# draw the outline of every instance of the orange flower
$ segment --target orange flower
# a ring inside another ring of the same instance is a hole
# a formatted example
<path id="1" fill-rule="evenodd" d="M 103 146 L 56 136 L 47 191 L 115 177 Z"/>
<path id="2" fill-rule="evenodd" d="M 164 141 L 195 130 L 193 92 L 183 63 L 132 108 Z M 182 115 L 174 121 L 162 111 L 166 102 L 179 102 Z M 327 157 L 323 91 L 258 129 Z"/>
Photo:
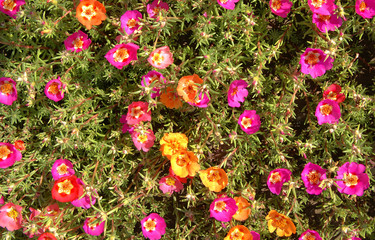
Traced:
<path id="1" fill-rule="evenodd" d="M 195 104 L 198 91 L 198 84 L 202 84 L 204 82 L 203 81 L 198 75 L 194 74 L 195 75 L 185 76 L 183 77 L 179 80 L 177 90 L 178 95 L 179 95 L 187 102 L 191 102 Z"/>
<path id="2" fill-rule="evenodd" d="M 160 151 L 161 151 L 163 156 L 165 156 L 169 159 L 171 159 L 172 155 L 173 155 L 179 151 L 187 148 L 188 140 L 188 139 L 185 134 L 179 133 L 165 133 L 163 137 L 160 141 L 160 145 L 161 145 Z"/>
<path id="3" fill-rule="evenodd" d="M 179 177 L 185 178 L 186 177 L 191 177 L 195 176 L 196 172 L 199 171 L 200 167 L 199 162 L 198 164 L 198 159 L 193 152 L 192 152 L 185 149 L 177 152 L 176 154 L 172 155 L 171 162 L 171 166 L 174 173 Z"/>
<path id="4" fill-rule="evenodd" d="M 177 109 L 181 107 L 182 105 L 181 99 L 175 92 L 172 87 L 167 87 L 166 92 L 163 92 L 160 96 L 160 102 L 161 102 L 168 108 L 173 109 L 173 108 Z"/>
<path id="5" fill-rule="evenodd" d="M 202 170 L 198 173 L 200 173 L 200 177 L 204 185 L 209 188 L 210 191 L 219 192 L 227 186 L 228 182 L 228 178 L 226 173 L 223 169 L 216 167 L 212 167 L 205 170 Z"/>
<path id="6" fill-rule="evenodd" d="M 106 18 L 106 10 L 102 3 L 99 2 L 95 0 L 85 0 L 81 1 L 76 10 L 76 16 L 79 22 L 81 22 L 86 28 L 90 30 L 92 27 L 92 25 L 100 25 Z"/>
<path id="7" fill-rule="evenodd" d="M 244 221 L 248 218 L 251 213 L 251 209 L 249 208 L 251 205 L 246 199 L 240 196 L 241 197 L 234 197 L 235 202 L 236 200 L 236 205 L 238 206 L 238 210 L 237 211 L 233 217 L 235 219 L 239 221 Z"/>
<path id="8" fill-rule="evenodd" d="M 20 151 L 26 150 L 25 149 L 25 145 L 23 141 L 21 140 L 16 140 L 14 144 L 15 148 L 19 150 Z"/>
<path id="9" fill-rule="evenodd" d="M 295 235 L 296 231 L 296 228 L 294 224 L 290 218 L 282 214 L 281 214 L 274 210 L 271 210 L 267 216 L 266 215 L 266 220 L 268 220 L 268 226 L 269 230 L 271 233 L 275 231 L 276 230 L 277 235 L 281 237 L 286 236 L 291 236 L 293 232 Z"/>
<path id="10" fill-rule="evenodd" d="M 253 240 L 253 237 L 249 229 L 246 227 L 242 225 L 238 225 L 236 226 L 231 228 L 224 240 Z"/>

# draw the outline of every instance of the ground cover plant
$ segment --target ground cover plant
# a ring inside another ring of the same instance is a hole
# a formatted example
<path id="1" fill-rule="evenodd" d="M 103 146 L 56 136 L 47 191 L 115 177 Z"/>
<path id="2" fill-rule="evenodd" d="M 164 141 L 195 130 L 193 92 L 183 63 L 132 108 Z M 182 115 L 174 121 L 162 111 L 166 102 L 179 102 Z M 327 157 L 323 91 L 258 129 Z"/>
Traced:
<path id="1" fill-rule="evenodd" d="M 1 239 L 274 239 L 375 239 L 375 210 L 374 191 L 375 155 L 374 122 L 375 4 L 373 0 L 336 1 L 332 0 L 195 0 L 122 0 L 118 1 L 0 0 L 0 64 L 0 166 L 1 170 L 0 227 Z"/>

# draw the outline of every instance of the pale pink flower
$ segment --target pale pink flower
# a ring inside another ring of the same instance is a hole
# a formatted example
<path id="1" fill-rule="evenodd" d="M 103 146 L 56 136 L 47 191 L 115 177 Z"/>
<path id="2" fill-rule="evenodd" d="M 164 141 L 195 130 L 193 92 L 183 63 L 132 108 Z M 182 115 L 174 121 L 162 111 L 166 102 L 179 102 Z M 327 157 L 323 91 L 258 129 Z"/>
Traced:
<path id="1" fill-rule="evenodd" d="M 173 63 L 173 56 L 168 46 L 164 46 L 154 50 L 150 55 L 148 59 L 147 59 L 150 64 L 154 67 L 159 69 L 163 69 L 167 67 Z"/>
<path id="2" fill-rule="evenodd" d="M 133 142 L 136 147 L 139 151 L 141 150 L 147 153 L 154 144 L 155 138 L 153 131 L 150 129 L 147 130 L 133 131 L 131 135 Z"/>
<path id="3" fill-rule="evenodd" d="M 7 228 L 8 231 L 12 231 L 20 229 L 22 226 L 22 207 L 18 205 L 16 205 L 12 203 L 7 203 L 0 208 L 0 226 L 4 228 Z"/>
<path id="4" fill-rule="evenodd" d="M 174 192 L 178 192 L 182 190 L 183 189 L 183 185 L 178 179 L 171 175 L 169 175 L 160 179 L 159 184 L 160 191 L 161 189 L 163 193 L 169 193 L 170 195 Z"/>

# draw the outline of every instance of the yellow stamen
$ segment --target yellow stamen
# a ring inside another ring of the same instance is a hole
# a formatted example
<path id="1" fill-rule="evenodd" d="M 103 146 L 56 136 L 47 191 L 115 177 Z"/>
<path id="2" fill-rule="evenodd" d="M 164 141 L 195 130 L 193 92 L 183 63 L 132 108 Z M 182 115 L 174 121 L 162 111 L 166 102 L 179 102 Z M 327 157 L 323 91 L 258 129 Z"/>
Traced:
<path id="1" fill-rule="evenodd" d="M 270 177 L 269 181 L 274 184 L 280 182 L 281 180 L 281 176 L 279 172 L 273 172 Z"/>
<path id="2" fill-rule="evenodd" d="M 10 0 L 5 0 L 2 4 L 4 9 L 9 11 L 13 11 L 14 9 L 17 5 L 15 2 L 16 1 Z"/>
<path id="3" fill-rule="evenodd" d="M 326 0 L 312 0 L 312 5 L 316 8 L 320 8 L 325 2 L 326 4 Z"/>
<path id="4" fill-rule="evenodd" d="M 157 64 L 161 64 L 164 60 L 164 56 L 158 53 L 155 53 L 152 57 L 152 61 L 155 65 L 155 63 Z"/>
<path id="5" fill-rule="evenodd" d="M 329 21 L 331 19 L 331 15 L 324 15 L 318 14 L 318 18 L 323 21 Z"/>
<path id="6" fill-rule="evenodd" d="M 177 157 L 176 164 L 179 166 L 183 167 L 187 165 L 186 157 L 188 157 L 184 154 L 180 155 Z"/>
<path id="7" fill-rule="evenodd" d="M 320 113 L 325 116 L 326 116 L 332 113 L 332 106 L 328 104 L 322 104 L 324 105 L 320 106 Z"/>
<path id="8" fill-rule="evenodd" d="M 0 160 L 4 160 L 8 158 L 8 156 L 13 152 L 11 151 L 10 151 L 9 147 L 5 145 L 1 145 L 0 148 Z"/>
<path id="9" fill-rule="evenodd" d="M 16 220 L 16 218 L 17 218 L 19 214 L 17 210 L 12 207 L 10 207 L 10 210 L 6 213 L 8 217 L 12 218 L 12 219 Z"/>
<path id="10" fill-rule="evenodd" d="M 175 179 L 171 177 L 168 177 L 166 180 L 166 184 L 170 186 L 174 186 L 175 184 Z"/>
<path id="11" fill-rule="evenodd" d="M 131 116 L 138 119 L 138 118 L 144 114 L 144 113 L 141 108 L 140 106 L 136 106 L 138 107 L 133 107 L 130 112 Z"/>
<path id="12" fill-rule="evenodd" d="M 88 5 L 90 6 L 82 6 L 82 11 L 81 16 L 84 18 L 88 19 L 88 21 L 91 21 L 91 18 L 97 15 L 97 14 L 95 10 L 93 5 Z"/>
<path id="13" fill-rule="evenodd" d="M 241 121 L 241 125 L 246 129 L 251 127 L 252 125 L 253 119 L 251 118 L 243 117 Z"/>
<path id="14" fill-rule="evenodd" d="M 129 53 L 127 49 L 125 48 L 121 48 L 117 49 L 115 53 L 113 55 L 114 61 L 117 62 L 122 62 L 128 59 L 129 57 Z"/>
<path id="15" fill-rule="evenodd" d="M 316 240 L 315 236 L 309 233 L 305 234 L 302 238 L 304 240 Z"/>
<path id="16" fill-rule="evenodd" d="M 331 91 L 331 93 L 330 91 L 327 97 L 329 99 L 336 101 L 337 99 L 337 94 L 335 92 Z"/>
<path id="17" fill-rule="evenodd" d="M 354 186 L 356 186 L 358 184 L 358 180 L 359 180 L 357 176 L 357 175 L 350 173 L 344 173 L 344 178 L 343 178 L 345 185 L 349 187 Z"/>
<path id="18" fill-rule="evenodd" d="M 132 18 L 128 20 L 127 25 L 129 28 L 134 28 L 137 24 L 137 20 Z"/>
<path id="19" fill-rule="evenodd" d="M 3 94 L 9 95 L 10 94 L 13 92 L 13 85 L 7 81 L 4 81 L 4 83 L 0 85 L 0 92 Z"/>
<path id="20" fill-rule="evenodd" d="M 306 63 L 312 66 L 318 63 L 319 61 L 320 54 L 312 51 L 310 51 L 305 57 L 305 63 Z"/>
<path id="21" fill-rule="evenodd" d="M 321 181 L 320 180 L 321 174 L 315 170 L 313 170 L 307 174 L 308 181 L 312 184 L 320 184 Z"/>
<path id="22" fill-rule="evenodd" d="M 223 201 L 219 201 L 215 202 L 214 210 L 218 211 L 219 212 L 226 211 L 226 203 Z"/>
<path id="23" fill-rule="evenodd" d="M 83 43 L 84 43 L 82 39 L 84 37 L 77 37 L 73 42 L 73 44 L 75 49 L 79 49 L 83 47 Z"/>
<path id="24" fill-rule="evenodd" d="M 359 6 L 359 10 L 362 12 L 364 12 L 366 10 L 367 6 L 365 2 L 363 1 L 362 1 Z"/>
<path id="25" fill-rule="evenodd" d="M 235 87 L 232 92 L 231 95 L 232 96 L 236 95 L 238 91 L 238 89 L 239 88 Z"/>
<path id="26" fill-rule="evenodd" d="M 281 4 L 280 0 L 273 0 L 271 6 L 272 9 L 276 11 L 277 11 L 281 8 Z"/>
<path id="27" fill-rule="evenodd" d="M 146 230 L 146 231 L 151 232 L 151 231 L 155 231 L 156 227 L 156 221 L 153 219 L 150 218 L 146 220 L 143 225 Z"/>
<path id="28" fill-rule="evenodd" d="M 142 144 L 148 140 L 148 139 L 146 134 L 142 134 L 137 137 L 137 141 L 141 143 Z"/>
<path id="29" fill-rule="evenodd" d="M 228 2 L 228 0 L 218 0 L 223 4 L 224 4 Z"/>
<path id="30" fill-rule="evenodd" d="M 58 193 L 64 193 L 68 195 L 72 192 L 71 191 L 74 187 L 71 182 L 71 181 L 67 179 L 65 180 L 64 181 L 57 184 L 59 189 L 58 188 Z"/>
<path id="31" fill-rule="evenodd" d="M 232 240 L 242 240 L 244 235 L 244 233 L 239 231 L 237 228 L 231 233 L 230 238 Z"/>
<path id="32" fill-rule="evenodd" d="M 64 164 L 62 164 L 56 168 L 57 171 L 59 175 L 63 175 L 67 173 L 68 173 L 68 167 L 67 165 L 63 163 Z"/>
<path id="33" fill-rule="evenodd" d="M 59 93 L 60 91 L 58 87 L 59 84 L 55 82 L 53 82 L 48 88 L 48 93 L 55 95 Z"/>
<path id="34" fill-rule="evenodd" d="M 207 178 L 210 182 L 214 182 L 219 180 L 220 179 L 220 175 L 218 170 L 210 170 L 207 176 Z"/>

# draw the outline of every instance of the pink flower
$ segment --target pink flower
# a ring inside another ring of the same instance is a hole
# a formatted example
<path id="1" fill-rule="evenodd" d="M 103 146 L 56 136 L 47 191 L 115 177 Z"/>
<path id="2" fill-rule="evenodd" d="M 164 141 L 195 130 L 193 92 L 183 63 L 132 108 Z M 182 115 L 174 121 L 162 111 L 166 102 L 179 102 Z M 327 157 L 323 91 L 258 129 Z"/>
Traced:
<path id="1" fill-rule="evenodd" d="M 173 63 L 173 56 L 168 46 L 164 46 L 154 50 L 150 55 L 148 59 L 147 59 L 150 64 L 154 67 L 160 69 L 164 69 Z"/>
<path id="2" fill-rule="evenodd" d="M 99 218 L 95 217 L 93 218 L 87 218 L 84 223 L 83 228 L 83 229 L 85 232 L 87 234 L 95 236 L 98 236 L 102 234 L 104 230 L 105 221 L 101 221 L 101 219 L 98 221 L 100 222 L 94 223 Z"/>
<path id="3" fill-rule="evenodd" d="M 60 80 L 60 77 L 56 78 L 58 79 L 53 79 L 48 82 L 46 86 L 44 91 L 46 96 L 50 99 L 56 102 L 57 102 L 63 99 L 64 97 L 64 93 L 61 89 L 65 89 L 65 84 L 64 86 Z"/>
<path id="4" fill-rule="evenodd" d="M 353 237 L 349 239 L 347 240 L 362 240 L 362 239 L 357 237 Z"/>
<path id="5" fill-rule="evenodd" d="M 74 52 L 79 52 L 88 48 L 91 43 L 91 41 L 88 37 L 88 35 L 83 32 L 80 29 L 79 31 L 74 33 L 67 38 L 64 42 L 64 44 L 67 50 Z"/>
<path id="6" fill-rule="evenodd" d="M 319 234 L 319 233 L 313 230 L 309 230 L 309 229 L 304 232 L 303 232 L 299 238 L 299 240 L 308 240 L 312 239 L 317 240 L 322 240 L 322 239 Z"/>
<path id="7" fill-rule="evenodd" d="M 321 168 L 320 166 L 310 162 L 305 165 L 305 166 L 301 174 L 301 177 L 303 181 L 306 188 L 307 193 L 315 195 L 320 195 L 323 190 L 323 189 L 319 187 L 319 186 L 322 181 L 323 180 L 327 178 L 326 175 L 326 170 Z"/>
<path id="8" fill-rule="evenodd" d="M 323 75 L 326 71 L 326 70 L 330 70 L 333 66 L 333 61 L 334 61 L 330 56 L 326 60 L 327 55 L 320 49 L 317 49 L 307 48 L 305 52 L 301 55 L 300 61 L 301 67 L 301 72 L 306 74 L 310 74 L 312 78 L 315 78 Z"/>
<path id="9" fill-rule="evenodd" d="M 332 13 L 325 15 L 314 13 L 312 18 L 312 22 L 316 24 L 317 28 L 323 33 L 325 33 L 328 31 L 334 31 L 342 25 L 342 19 L 332 12 Z"/>
<path id="10" fill-rule="evenodd" d="M 120 19 L 121 23 L 121 27 L 128 35 L 133 34 L 135 30 L 139 30 L 142 28 L 139 24 L 140 19 L 142 19 L 142 15 L 139 11 L 135 10 L 130 10 L 128 11 L 127 11 L 122 15 Z"/>
<path id="11" fill-rule="evenodd" d="M 364 18 L 373 18 L 371 17 L 375 16 L 375 1 L 371 0 L 357 0 L 355 6 L 355 12 Z"/>
<path id="12" fill-rule="evenodd" d="M 186 102 L 189 104 L 193 106 L 200 107 L 200 108 L 204 108 L 208 107 L 208 104 L 210 100 L 209 97 L 208 92 L 200 92 L 198 96 L 195 100 L 194 102 Z"/>
<path id="13" fill-rule="evenodd" d="M 154 98 L 160 96 L 160 86 L 162 83 L 166 83 L 165 77 L 160 73 L 156 71 L 151 71 L 144 75 L 142 77 L 141 85 L 144 87 L 149 87 L 152 83 L 154 87 L 152 89 L 151 98 Z"/>
<path id="14" fill-rule="evenodd" d="M 130 132 L 128 133 L 132 134 L 134 130 L 134 127 L 133 126 L 129 126 L 127 123 L 126 117 L 127 117 L 126 115 L 122 115 L 120 119 L 120 123 L 124 124 L 123 125 L 122 130 L 123 133 Z"/>
<path id="15" fill-rule="evenodd" d="M 2 103 L 6 105 L 12 105 L 12 104 L 16 99 L 17 101 L 17 95 L 16 82 L 10 78 L 7 78 L 3 77 L 1 78 L 0 79 L 0 103 Z M 1 2 L 0 5 L 1 7 Z"/>
<path id="16" fill-rule="evenodd" d="M 318 14 L 327 15 L 333 13 L 334 11 L 337 7 L 334 3 L 335 0 L 308 0 L 308 5 L 309 5 L 312 12 Z"/>
<path id="17" fill-rule="evenodd" d="M 17 161 L 21 160 L 22 156 L 21 152 L 20 151 L 16 149 L 14 145 L 8 143 L 0 142 L 0 168 L 7 168 L 11 166 Z"/>
<path id="18" fill-rule="evenodd" d="M 277 195 L 279 195 L 281 191 L 283 184 L 284 183 L 289 181 L 291 176 L 291 171 L 287 169 L 285 169 L 279 168 L 281 169 L 276 169 L 271 171 L 268 177 L 267 184 L 271 192 Z"/>
<path id="19" fill-rule="evenodd" d="M 252 134 L 258 131 L 260 128 L 261 123 L 259 115 L 258 114 L 257 115 L 255 110 L 245 110 L 244 113 L 241 114 L 239 118 L 238 123 L 243 131 L 248 134 Z"/>
<path id="20" fill-rule="evenodd" d="M 160 12 L 160 10 L 163 10 L 168 11 L 169 9 L 169 5 L 166 3 L 160 0 L 154 0 L 151 4 L 147 4 L 147 12 L 150 18 L 157 18 Z"/>
<path id="21" fill-rule="evenodd" d="M 64 177 L 76 174 L 73 168 L 73 165 L 69 160 L 65 159 L 57 159 L 52 166 L 51 172 L 54 180 L 56 181 L 57 180 L 63 177 Z"/>
<path id="22" fill-rule="evenodd" d="M 22 207 L 18 205 L 16 205 L 12 203 L 7 203 L 0 208 L 0 226 L 4 228 L 7 228 L 8 231 L 12 231 L 17 230 L 21 228 L 22 219 Z"/>
<path id="23" fill-rule="evenodd" d="M 241 79 L 240 80 L 236 80 L 231 83 L 229 87 L 228 94 L 227 99 L 228 97 L 228 105 L 231 107 L 241 107 L 240 102 L 244 102 L 246 97 L 248 96 L 248 92 L 246 88 L 248 87 L 248 86 L 247 82 Z"/>
<path id="24" fill-rule="evenodd" d="M 330 99 L 327 99 L 320 101 L 316 109 L 315 116 L 316 116 L 318 120 L 318 124 L 321 125 L 324 123 L 334 124 L 338 123 L 341 116 L 341 113 L 340 108 L 337 102 Z"/>
<path id="25" fill-rule="evenodd" d="M 3 205 L 5 203 L 4 198 L 1 194 L 0 201 L 0 205 Z"/>
<path id="26" fill-rule="evenodd" d="M 88 209 L 96 203 L 96 199 L 92 192 L 93 191 L 97 194 L 97 191 L 95 190 L 89 190 L 86 188 L 86 184 L 79 178 L 77 178 L 77 183 L 84 189 L 86 189 L 86 194 L 82 193 L 83 194 L 76 199 L 72 201 L 71 202 L 73 206 L 77 207 L 81 207 L 85 209 Z"/>
<path id="27" fill-rule="evenodd" d="M 269 4 L 272 12 L 273 13 L 281 17 L 286 18 L 288 13 L 289 13 L 293 4 L 293 3 L 288 0 L 270 0 Z"/>
<path id="28" fill-rule="evenodd" d="M 338 186 L 338 190 L 340 193 L 344 193 L 349 195 L 353 195 L 362 196 L 364 192 L 364 190 L 368 188 L 369 186 L 369 178 L 367 174 L 365 171 L 366 167 L 364 165 L 356 163 L 357 162 L 346 162 L 345 164 L 340 167 L 337 173 L 338 174 L 337 179 L 343 179 L 343 181 L 338 181 L 336 182 Z"/>
<path id="29" fill-rule="evenodd" d="M 219 5 L 226 9 L 233 10 L 235 7 L 235 3 L 236 3 L 240 0 L 218 0 L 216 1 L 220 4 Z"/>
<path id="30" fill-rule="evenodd" d="M 19 10 L 19 8 L 20 6 L 25 4 L 25 1 L 23 0 L 0 0 L 0 11 L 6 14 L 15 19 L 16 19 L 16 15 Z"/>
<path id="31" fill-rule="evenodd" d="M 145 238 L 149 238 L 151 240 L 157 240 L 161 238 L 161 236 L 165 234 L 166 230 L 166 225 L 165 220 L 156 213 L 151 213 L 151 214 L 141 220 L 142 231 Z"/>
<path id="32" fill-rule="evenodd" d="M 221 197 L 223 198 L 218 198 L 213 201 L 210 206 L 210 217 L 212 217 L 219 221 L 225 222 L 229 222 L 237 211 L 238 209 L 238 205 L 237 207 L 236 202 L 233 198 L 227 197 Z"/>
<path id="33" fill-rule="evenodd" d="M 252 240 L 260 240 L 260 234 L 254 231 L 251 231 L 251 234 L 253 238 Z"/>
<path id="34" fill-rule="evenodd" d="M 178 179 L 171 175 L 169 175 L 160 179 L 159 184 L 160 191 L 161 189 L 163 193 L 169 193 L 170 195 L 174 192 L 178 192 L 182 190 L 183 189 L 183 185 Z"/>
<path id="35" fill-rule="evenodd" d="M 139 46 L 133 43 L 130 43 L 126 44 L 119 44 L 110 50 L 108 52 L 105 56 L 105 57 L 110 63 L 112 65 L 119 69 L 121 69 L 132 61 L 137 59 L 137 51 L 139 48 Z"/>
<path id="36" fill-rule="evenodd" d="M 154 145 L 155 137 L 153 131 L 150 129 L 147 130 L 133 131 L 131 135 L 133 142 L 136 147 L 139 151 L 142 150 L 145 152 L 148 152 L 150 148 Z"/>
<path id="37" fill-rule="evenodd" d="M 147 102 L 143 102 L 139 101 L 138 102 L 134 102 L 130 104 L 128 108 L 128 112 L 126 118 L 127 124 L 132 125 L 136 125 L 143 121 L 151 121 L 151 110 L 148 110 L 148 106 L 149 106 Z"/>
<path id="38" fill-rule="evenodd" d="M 336 84 L 331 84 L 323 93 L 323 98 L 326 99 L 330 99 L 336 101 L 338 103 L 340 103 L 344 101 L 345 99 L 345 95 L 341 93 L 341 88 L 340 86 Z"/>

